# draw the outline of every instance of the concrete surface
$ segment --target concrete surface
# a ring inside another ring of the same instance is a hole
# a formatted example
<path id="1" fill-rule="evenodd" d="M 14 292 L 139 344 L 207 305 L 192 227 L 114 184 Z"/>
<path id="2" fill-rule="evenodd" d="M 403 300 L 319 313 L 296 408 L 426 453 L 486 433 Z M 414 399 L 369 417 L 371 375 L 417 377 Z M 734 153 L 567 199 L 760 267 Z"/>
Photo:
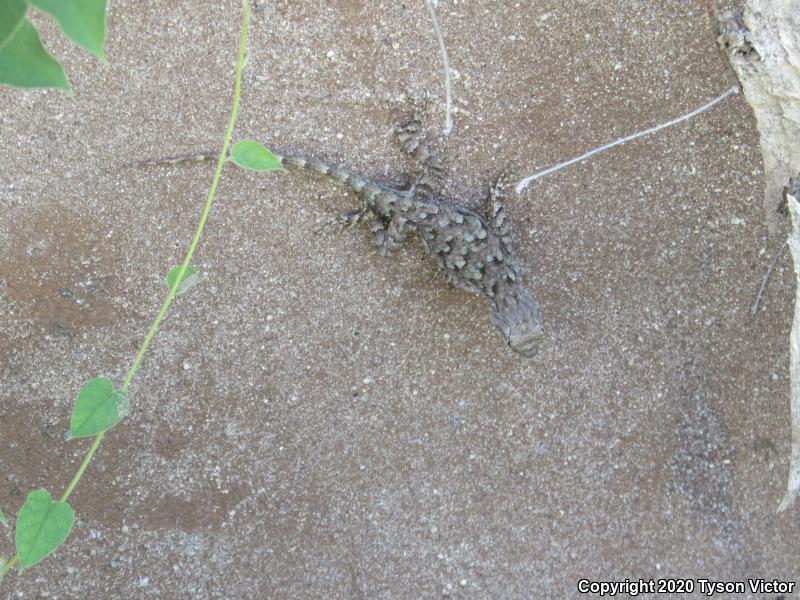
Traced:
<path id="1" fill-rule="evenodd" d="M 785 485 L 789 450 L 787 344 L 794 290 L 788 254 L 780 258 L 756 317 L 748 312 L 781 237 L 767 238 L 760 201 L 764 182 L 753 118 L 739 95 L 687 123 L 621 147 L 538 181 L 512 202 L 521 259 L 547 324 L 547 344 L 533 361 L 511 355 L 493 330 L 484 301 L 447 286 L 415 240 L 390 259 L 379 258 L 365 229 L 316 232 L 329 218 L 328 206 L 351 206 L 354 198 L 322 178 L 226 170 L 205 239 L 194 262 L 204 282 L 176 302 L 130 390 L 132 412 L 106 441 L 71 500 L 79 520 L 66 544 L 44 563 L 2 583 L 8 598 L 578 598 L 577 580 L 797 578 L 800 531 L 796 508 L 775 516 Z M 210 164 L 124 169 L 124 162 L 217 147 L 227 122 L 240 15 L 237 3 L 127 1 L 111 3 L 106 66 L 74 48 L 45 25 L 46 44 L 64 61 L 76 94 L 2 89 L 0 189 L 0 505 L 12 521 L 30 488 L 62 492 L 89 444 L 62 440 L 81 383 L 101 374 L 120 382 L 165 292 L 163 276 L 183 255 L 211 179 Z M 437 145 L 450 170 L 449 193 L 475 207 L 491 177 L 513 161 L 523 175 L 693 109 L 731 85 L 733 77 L 716 48 L 714 26 L 705 3 L 551 0 L 536 2 L 441 1 L 438 10 L 454 70 L 455 130 Z M 281 1 L 256 4 L 237 137 L 311 152 L 396 184 L 410 169 L 391 140 L 392 110 L 401 92 L 432 92 L 431 133 L 443 124 L 441 66 L 427 11 L 421 1 Z M 12 535 L 0 532 L 1 552 L 11 553 Z"/>

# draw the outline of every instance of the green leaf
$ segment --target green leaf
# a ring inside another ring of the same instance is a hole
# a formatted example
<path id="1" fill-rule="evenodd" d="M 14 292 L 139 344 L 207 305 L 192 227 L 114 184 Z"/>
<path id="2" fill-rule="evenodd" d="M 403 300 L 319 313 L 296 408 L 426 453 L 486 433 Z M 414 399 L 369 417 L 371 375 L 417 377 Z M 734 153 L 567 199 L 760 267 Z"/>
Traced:
<path id="1" fill-rule="evenodd" d="M 129 413 L 129 403 L 127 395 L 122 390 L 114 390 L 112 381 L 107 378 L 94 378 L 84 385 L 77 398 L 72 411 L 70 437 L 75 438 L 94 436 L 113 427 Z"/>
<path id="2" fill-rule="evenodd" d="M 15 542 L 21 568 L 28 568 L 38 563 L 55 550 L 68 536 L 74 521 L 73 511 L 67 502 L 54 502 L 49 493 L 43 489 L 30 491 L 25 503 L 20 509 L 16 524 Z"/>
<path id="3" fill-rule="evenodd" d="M 22 23 L 27 7 L 25 0 L 0 0 L 0 49 L 12 37 L 18 26 Z"/>
<path id="4" fill-rule="evenodd" d="M 194 285 L 199 281 L 199 277 L 193 267 L 187 266 L 182 279 L 175 290 L 175 295 L 181 295 Z M 167 276 L 167 285 L 169 289 L 172 289 L 179 274 L 181 266 L 176 266 L 170 270 Z"/>
<path id="5" fill-rule="evenodd" d="M 244 140 L 233 145 L 230 154 L 230 161 L 243 168 L 262 172 L 273 170 L 285 170 L 282 165 L 279 158 L 264 146 L 252 140 Z"/>
<path id="6" fill-rule="evenodd" d="M 29 4 L 54 17 L 59 26 L 67 37 L 93 54 L 101 61 L 105 61 L 103 49 L 106 26 L 106 10 L 107 0 L 28 0 Z"/>
<path id="7" fill-rule="evenodd" d="M 43 47 L 37 31 L 27 19 L 23 19 L 12 36 L 0 50 L 0 83 L 12 85 L 18 87 L 52 87 L 64 89 L 71 94 L 71 89 L 67 81 L 62 66 Z"/>
<path id="8" fill-rule="evenodd" d="M 0 510 L 0 523 L 7 528 L 8 528 L 8 524 L 6 519 L 1 509 Z"/>

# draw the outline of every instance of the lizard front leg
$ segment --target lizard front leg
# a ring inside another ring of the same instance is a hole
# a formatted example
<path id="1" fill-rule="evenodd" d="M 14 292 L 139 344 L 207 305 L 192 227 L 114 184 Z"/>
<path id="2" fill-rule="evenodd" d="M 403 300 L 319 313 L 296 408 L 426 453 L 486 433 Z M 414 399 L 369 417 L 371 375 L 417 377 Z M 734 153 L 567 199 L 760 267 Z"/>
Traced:
<path id="1" fill-rule="evenodd" d="M 511 174 L 507 171 L 501 174 L 490 188 L 488 194 L 485 198 L 484 203 L 484 214 L 489 224 L 493 231 L 500 239 L 506 248 L 510 253 L 514 253 L 514 238 L 511 220 L 507 211 L 505 203 L 508 194 L 507 190 L 513 186 Z"/>

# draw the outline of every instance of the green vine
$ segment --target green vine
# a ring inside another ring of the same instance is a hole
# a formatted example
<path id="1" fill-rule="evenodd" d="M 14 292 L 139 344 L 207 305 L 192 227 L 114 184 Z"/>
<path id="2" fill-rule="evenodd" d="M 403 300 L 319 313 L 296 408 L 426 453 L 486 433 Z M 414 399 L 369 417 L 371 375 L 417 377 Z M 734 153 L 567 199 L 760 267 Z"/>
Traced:
<path id="1" fill-rule="evenodd" d="M 268 150 L 258 143 L 246 140 L 230 146 L 237 118 L 241 91 L 241 77 L 245 62 L 245 49 L 250 20 L 250 11 L 247 1 L 242 0 L 242 26 L 235 72 L 235 82 L 232 108 L 208 196 L 188 250 L 182 263 L 171 270 L 167 278 L 168 293 L 149 329 L 120 387 L 116 389 L 108 378 L 95 378 L 86 383 L 77 397 L 72 412 L 70 438 L 93 437 L 93 441 L 81 464 L 63 494 L 56 503 L 45 489 L 31 491 L 19 512 L 15 529 L 16 554 L 1 566 L 0 581 L 18 562 L 22 569 L 29 568 L 44 559 L 67 539 L 74 521 L 74 513 L 67 501 L 76 488 L 103 440 L 106 432 L 118 424 L 128 413 L 128 388 L 139 368 L 147 350 L 175 297 L 187 291 L 195 279 L 195 272 L 190 263 L 202 237 L 215 197 L 224 164 L 230 161 L 244 168 L 262 171 L 281 169 L 280 161 Z"/>

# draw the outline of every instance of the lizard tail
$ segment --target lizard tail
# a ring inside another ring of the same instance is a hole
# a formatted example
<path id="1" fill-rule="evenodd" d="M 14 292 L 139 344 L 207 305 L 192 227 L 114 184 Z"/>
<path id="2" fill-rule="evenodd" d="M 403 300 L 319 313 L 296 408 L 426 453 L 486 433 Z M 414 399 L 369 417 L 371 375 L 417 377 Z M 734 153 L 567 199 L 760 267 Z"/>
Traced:
<path id="1" fill-rule="evenodd" d="M 285 167 L 309 170 L 334 179 L 349 187 L 358 193 L 363 192 L 372 197 L 384 191 L 383 187 L 347 169 L 324 161 L 314 157 L 308 157 L 299 153 L 285 152 L 273 152 Z M 136 167 L 158 165 L 171 165 L 189 162 L 212 160 L 216 159 L 219 151 L 205 151 L 197 153 L 155 158 L 126 164 L 122 167 Z"/>
<path id="2" fill-rule="evenodd" d="M 274 152 L 285 167 L 309 170 L 330 177 L 351 188 L 358 193 L 365 192 L 372 195 L 385 191 L 383 187 L 347 169 L 324 161 L 314 157 L 308 157 L 298 153 L 284 153 Z"/>
<path id="3" fill-rule="evenodd" d="M 120 168 L 133 168 L 146 166 L 173 165 L 189 162 L 197 162 L 216 159 L 220 151 L 205 151 L 196 153 L 157 157 L 155 158 L 125 163 Z"/>

